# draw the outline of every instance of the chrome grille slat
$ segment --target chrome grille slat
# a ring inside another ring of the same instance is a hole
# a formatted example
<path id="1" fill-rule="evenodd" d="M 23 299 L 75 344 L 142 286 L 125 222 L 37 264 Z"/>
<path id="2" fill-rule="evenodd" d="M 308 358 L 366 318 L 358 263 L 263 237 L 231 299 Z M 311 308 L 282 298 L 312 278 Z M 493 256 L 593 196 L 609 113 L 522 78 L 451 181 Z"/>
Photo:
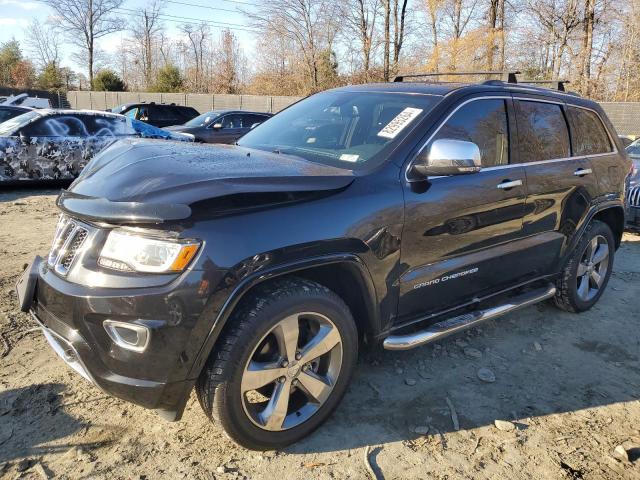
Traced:
<path id="1" fill-rule="evenodd" d="M 83 224 L 64 215 L 61 215 L 54 239 L 51 251 L 48 257 L 48 264 L 57 273 L 61 275 L 66 275 L 81 252 L 84 245 L 90 233 L 90 227 Z"/>
<path id="2" fill-rule="evenodd" d="M 629 191 L 628 196 L 629 205 L 632 206 L 636 207 L 640 207 L 640 185 L 632 187 Z"/>

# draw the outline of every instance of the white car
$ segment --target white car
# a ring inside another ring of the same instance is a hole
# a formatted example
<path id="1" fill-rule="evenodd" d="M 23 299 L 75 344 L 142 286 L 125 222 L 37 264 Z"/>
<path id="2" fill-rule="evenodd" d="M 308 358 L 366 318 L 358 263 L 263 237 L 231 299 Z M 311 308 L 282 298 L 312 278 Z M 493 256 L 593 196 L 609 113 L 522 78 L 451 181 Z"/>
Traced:
<path id="1" fill-rule="evenodd" d="M 35 108 L 51 108 L 51 104 L 48 98 L 31 97 L 24 93 L 19 95 L 4 97 L 0 97 L 0 105 L 5 106 L 19 106 Z"/>

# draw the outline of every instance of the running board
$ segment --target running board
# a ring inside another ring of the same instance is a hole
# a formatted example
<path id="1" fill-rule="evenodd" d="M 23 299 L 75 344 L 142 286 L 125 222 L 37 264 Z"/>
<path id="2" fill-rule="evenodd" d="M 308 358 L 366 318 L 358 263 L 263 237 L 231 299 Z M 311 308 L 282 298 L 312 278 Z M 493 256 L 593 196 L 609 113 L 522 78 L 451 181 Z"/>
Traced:
<path id="1" fill-rule="evenodd" d="M 508 302 L 497 306 L 464 314 L 444 320 L 432 325 L 425 330 L 404 335 L 390 335 L 383 342 L 384 349 L 391 350 L 407 350 L 439 340 L 451 334 L 465 330 L 487 320 L 492 319 L 552 297 L 556 292 L 556 287 L 550 284 L 546 287 L 537 289 L 510 298 Z"/>

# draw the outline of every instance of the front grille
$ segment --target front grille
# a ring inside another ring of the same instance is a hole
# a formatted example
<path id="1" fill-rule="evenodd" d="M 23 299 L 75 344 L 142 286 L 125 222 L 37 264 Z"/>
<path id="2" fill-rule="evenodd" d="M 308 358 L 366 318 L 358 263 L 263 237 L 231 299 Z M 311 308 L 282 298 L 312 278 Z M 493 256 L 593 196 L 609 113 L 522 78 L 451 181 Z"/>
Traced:
<path id="1" fill-rule="evenodd" d="M 58 224 L 54 238 L 52 248 L 48 257 L 48 265 L 61 275 L 66 275 L 81 252 L 89 234 L 89 227 L 65 215 L 61 215 Z"/>
<path id="2" fill-rule="evenodd" d="M 629 189 L 628 196 L 629 205 L 635 207 L 640 207 L 640 184 Z"/>

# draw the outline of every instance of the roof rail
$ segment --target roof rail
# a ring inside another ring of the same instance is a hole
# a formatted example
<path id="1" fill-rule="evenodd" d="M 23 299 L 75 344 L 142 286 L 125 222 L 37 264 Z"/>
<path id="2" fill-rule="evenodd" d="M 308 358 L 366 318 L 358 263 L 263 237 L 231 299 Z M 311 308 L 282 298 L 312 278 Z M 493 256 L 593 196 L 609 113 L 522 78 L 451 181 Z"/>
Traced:
<path id="1" fill-rule="evenodd" d="M 539 84 L 544 85 L 549 85 L 548 89 L 549 88 L 557 90 L 562 92 L 566 92 L 565 85 L 571 82 L 568 80 L 528 80 L 520 80 L 519 83 L 526 84 L 531 84 L 535 85 Z"/>
<path id="2" fill-rule="evenodd" d="M 405 79 L 444 76 L 460 76 L 483 75 L 492 75 L 497 76 L 499 75 L 502 81 L 508 83 L 518 83 L 516 76 L 522 72 L 516 71 L 471 71 L 469 72 L 447 72 L 427 73 L 407 74 L 397 75 L 393 78 L 393 82 L 403 82 Z"/>

